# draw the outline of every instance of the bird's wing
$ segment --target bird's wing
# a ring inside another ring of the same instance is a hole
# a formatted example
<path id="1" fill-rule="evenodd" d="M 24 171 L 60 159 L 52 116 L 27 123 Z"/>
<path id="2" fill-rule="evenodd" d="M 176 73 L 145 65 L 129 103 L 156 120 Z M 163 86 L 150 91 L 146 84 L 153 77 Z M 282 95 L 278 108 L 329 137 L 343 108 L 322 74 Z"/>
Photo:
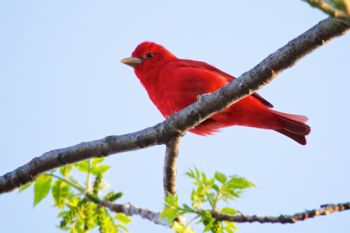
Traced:
<path id="1" fill-rule="evenodd" d="M 236 79 L 236 78 L 225 72 L 224 72 L 217 68 L 204 62 L 191 60 L 184 59 L 180 59 L 182 60 L 184 65 L 190 67 L 201 69 L 211 70 L 212 71 L 226 78 L 228 82 L 232 82 L 231 81 Z M 266 106 L 270 108 L 273 108 L 273 105 L 259 94 L 255 92 L 251 95 L 258 100 Z"/>

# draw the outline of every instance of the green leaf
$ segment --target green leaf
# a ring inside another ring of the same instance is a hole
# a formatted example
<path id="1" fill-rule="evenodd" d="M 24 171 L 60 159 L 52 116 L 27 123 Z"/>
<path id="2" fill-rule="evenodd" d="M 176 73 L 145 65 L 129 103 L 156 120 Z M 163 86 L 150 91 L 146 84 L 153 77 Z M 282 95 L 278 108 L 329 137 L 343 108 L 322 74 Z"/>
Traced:
<path id="1" fill-rule="evenodd" d="M 117 213 L 115 217 L 118 221 L 124 224 L 128 224 L 131 223 L 132 220 L 126 215 L 123 213 Z"/>
<path id="2" fill-rule="evenodd" d="M 168 224 L 171 225 L 171 224 L 178 215 L 178 210 L 173 208 L 167 207 L 160 213 L 160 218 L 162 219 L 166 219 Z"/>
<path id="3" fill-rule="evenodd" d="M 127 227 L 124 225 L 120 224 L 116 224 L 117 228 L 121 228 L 117 230 L 120 230 L 117 232 L 129 232 Z"/>
<path id="4" fill-rule="evenodd" d="M 92 161 L 92 167 L 94 167 L 98 164 L 104 161 L 104 158 L 102 157 L 100 158 L 93 158 Z"/>
<path id="5" fill-rule="evenodd" d="M 214 176 L 216 180 L 217 180 L 222 183 L 225 183 L 227 180 L 227 178 L 225 174 L 218 172 L 216 172 Z"/>
<path id="6" fill-rule="evenodd" d="M 194 208 L 193 210 L 189 205 L 185 204 L 183 204 L 182 208 L 185 213 L 188 212 L 186 213 L 190 213 L 194 212 Z"/>
<path id="7" fill-rule="evenodd" d="M 223 233 L 223 225 L 221 221 L 215 221 L 211 230 L 212 232 L 219 233 Z"/>
<path id="8" fill-rule="evenodd" d="M 199 178 L 200 176 L 200 172 L 198 168 L 196 166 L 195 169 L 196 177 Z"/>
<path id="9" fill-rule="evenodd" d="M 96 227 L 97 225 L 97 206 L 95 203 L 91 202 L 87 202 L 83 207 L 83 213 L 84 225 L 84 229 L 85 231 L 90 230 Z"/>
<path id="10" fill-rule="evenodd" d="M 112 191 L 110 192 L 104 196 L 104 200 L 108 201 L 113 202 L 118 199 L 122 197 L 123 195 L 123 193 L 121 192 L 116 193 Z"/>
<path id="11" fill-rule="evenodd" d="M 53 195 L 55 205 L 60 209 L 61 209 L 64 207 L 67 200 L 72 194 L 70 190 L 70 186 L 66 183 L 60 180 L 56 180 L 53 185 L 52 188 L 52 197 Z"/>
<path id="12" fill-rule="evenodd" d="M 187 176 L 191 178 L 195 179 L 195 172 L 194 174 L 193 170 L 189 170 L 184 174 Z"/>
<path id="13" fill-rule="evenodd" d="M 174 222 L 173 226 L 172 227 L 173 230 L 178 233 L 194 233 L 194 230 L 190 227 L 188 225 L 184 225 L 178 222 Z"/>
<path id="14" fill-rule="evenodd" d="M 179 206 L 178 203 L 178 199 L 177 195 L 175 195 L 168 193 L 166 197 L 165 202 L 166 206 L 168 206 L 176 208 Z"/>
<path id="15" fill-rule="evenodd" d="M 203 195 L 200 194 L 200 190 L 193 190 L 191 195 L 192 207 L 195 208 L 199 206 L 200 206 L 200 205 L 204 200 L 204 199 Z"/>
<path id="16" fill-rule="evenodd" d="M 118 231 L 118 229 L 113 220 L 105 208 L 100 208 L 98 214 L 98 221 L 99 229 L 100 233 L 117 233 Z"/>
<path id="17" fill-rule="evenodd" d="M 239 189 L 245 189 L 251 187 L 255 187 L 255 185 L 246 179 L 241 177 L 233 176 L 231 176 L 230 179 L 227 184 L 229 185 L 227 186 L 232 188 Z"/>
<path id="18" fill-rule="evenodd" d="M 238 211 L 232 208 L 226 207 L 224 208 L 222 208 L 220 212 L 222 214 L 234 215 L 238 213 Z"/>
<path id="19" fill-rule="evenodd" d="M 213 189 L 217 192 L 219 192 L 220 189 L 218 185 L 214 184 L 213 183 L 212 189 Z"/>
<path id="20" fill-rule="evenodd" d="M 93 167 L 91 169 L 92 174 L 97 175 L 105 173 L 106 171 L 110 169 L 110 166 L 108 165 L 99 165 L 101 166 Z"/>
<path id="21" fill-rule="evenodd" d="M 203 232 L 207 232 L 210 231 L 215 232 L 211 230 L 213 230 L 215 221 L 216 221 L 210 214 L 206 213 L 206 214 L 201 216 L 201 218 L 200 222 L 202 222 L 205 226 Z"/>
<path id="22" fill-rule="evenodd" d="M 31 186 L 33 182 L 30 182 L 22 186 L 18 189 L 18 192 L 22 192 Z"/>
<path id="23" fill-rule="evenodd" d="M 240 190 L 234 189 L 236 188 L 230 186 L 227 184 L 225 185 L 221 188 L 221 192 L 223 196 L 224 201 L 225 200 L 229 199 L 233 199 L 239 197 L 240 192 L 237 192 Z"/>
<path id="24" fill-rule="evenodd" d="M 74 166 L 75 167 L 80 171 L 84 173 L 87 173 L 89 170 L 89 161 L 87 160 L 77 163 L 75 163 Z"/>
<path id="25" fill-rule="evenodd" d="M 160 213 L 160 217 L 163 219 L 167 219 L 169 226 L 180 213 L 180 209 L 178 203 L 178 197 L 169 193 L 168 194 L 165 199 L 165 206 L 164 210 Z"/>
<path id="26" fill-rule="evenodd" d="M 237 229 L 236 225 L 232 222 L 226 221 L 222 222 L 225 224 L 224 229 L 227 233 L 234 233 L 235 229 L 236 231 Z"/>
<path id="27" fill-rule="evenodd" d="M 73 166 L 71 165 L 67 165 L 60 168 L 60 174 L 64 176 L 64 177 L 68 177 L 71 170 L 72 170 Z"/>
<path id="28" fill-rule="evenodd" d="M 95 178 L 95 180 L 93 186 L 93 194 L 95 195 L 99 195 L 97 194 L 101 191 L 102 187 L 103 182 L 102 184 L 103 175 L 102 174 L 98 174 Z"/>
<path id="29" fill-rule="evenodd" d="M 224 226 L 224 231 L 226 231 L 228 233 L 234 233 L 234 230 L 231 228 L 227 226 Z"/>
<path id="30" fill-rule="evenodd" d="M 51 176 L 44 174 L 42 175 L 40 175 L 35 182 L 34 187 L 34 206 L 35 206 L 45 198 L 48 194 L 50 190 L 52 181 L 52 176 Z"/>
<path id="31" fill-rule="evenodd" d="M 79 203 L 81 200 L 79 196 L 73 196 L 75 197 L 71 197 L 68 201 L 67 205 L 70 207 L 76 207 Z"/>
<path id="32" fill-rule="evenodd" d="M 203 172 L 201 172 L 202 177 L 202 181 L 205 185 L 208 181 L 208 180 L 205 173 Z"/>
<path id="33" fill-rule="evenodd" d="M 86 233 L 85 229 L 84 228 L 85 223 L 83 218 L 80 218 L 82 217 L 78 215 L 76 220 L 75 223 L 75 232 L 78 233 Z"/>

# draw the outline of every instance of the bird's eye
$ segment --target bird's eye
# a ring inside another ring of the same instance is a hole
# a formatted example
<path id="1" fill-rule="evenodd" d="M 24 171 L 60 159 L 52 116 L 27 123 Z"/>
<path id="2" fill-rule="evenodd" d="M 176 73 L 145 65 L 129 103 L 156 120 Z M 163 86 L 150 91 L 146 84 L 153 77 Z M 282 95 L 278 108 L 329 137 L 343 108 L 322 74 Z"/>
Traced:
<path id="1" fill-rule="evenodd" d="M 148 58 L 152 58 L 154 56 L 153 53 L 150 52 L 146 54 L 145 57 Z"/>

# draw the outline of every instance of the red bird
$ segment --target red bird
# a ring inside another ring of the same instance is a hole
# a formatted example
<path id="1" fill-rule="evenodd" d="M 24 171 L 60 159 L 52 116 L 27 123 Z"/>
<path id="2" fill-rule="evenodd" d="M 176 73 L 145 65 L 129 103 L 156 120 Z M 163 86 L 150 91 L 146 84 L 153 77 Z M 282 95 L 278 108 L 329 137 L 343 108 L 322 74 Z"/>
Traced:
<path id="1" fill-rule="evenodd" d="M 212 93 L 236 78 L 204 62 L 197 61 L 178 58 L 162 46 L 152 42 L 143 42 L 135 49 L 130 58 L 123 59 L 121 62 L 133 67 L 136 75 L 147 91 L 150 98 L 165 118 L 176 112 L 197 101 L 198 97 L 203 94 Z M 274 106 L 255 92 L 254 94 L 246 97 L 222 111 L 214 115 L 195 127 L 189 130 L 193 133 L 201 135 L 209 135 L 217 131 L 221 128 L 235 125 L 274 130 L 290 138 L 303 145 L 307 144 L 305 136 L 310 133 L 310 128 L 306 123 L 308 117 L 279 112 L 271 109 Z"/>

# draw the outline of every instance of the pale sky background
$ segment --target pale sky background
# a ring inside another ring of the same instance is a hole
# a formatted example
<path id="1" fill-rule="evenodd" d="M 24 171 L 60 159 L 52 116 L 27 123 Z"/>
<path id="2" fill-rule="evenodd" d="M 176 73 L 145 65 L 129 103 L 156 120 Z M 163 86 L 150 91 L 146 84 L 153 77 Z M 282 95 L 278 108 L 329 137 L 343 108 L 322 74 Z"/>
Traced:
<path id="1" fill-rule="evenodd" d="M 0 174 L 7 172 L 52 149 L 70 146 L 83 141 L 98 139 L 108 135 L 117 135 L 131 132 L 151 126 L 164 119 L 153 105 L 131 69 L 119 62 L 122 58 L 127 57 L 140 42 L 147 40 L 154 41 L 162 44 L 179 57 L 206 61 L 227 72 L 237 76 L 250 69 L 269 54 L 317 23 L 327 16 L 299 0 L 237 1 L 232 0 L 122 1 L 19 1 L 13 0 L 0 2 L 0 104 L 2 111 L 0 118 L 1 139 Z M 349 117 L 348 89 L 350 85 L 349 74 L 350 36 L 346 35 L 331 42 L 304 58 L 259 92 L 281 111 L 307 115 L 312 129 L 307 146 L 302 146 L 274 132 L 248 128 L 236 127 L 228 128 L 213 136 L 205 137 L 189 134 L 182 140 L 178 168 L 178 189 L 181 202 L 190 201 L 191 183 L 183 174 L 194 165 L 209 174 L 217 170 L 229 174 L 236 174 L 247 178 L 256 184 L 257 188 L 250 190 L 232 206 L 247 214 L 272 215 L 289 214 L 315 208 L 322 204 L 349 201 L 350 194 Z M 162 178 L 164 147 L 158 146 L 143 150 L 113 155 L 106 160 L 112 167 L 107 178 L 113 189 L 126 193 L 121 201 L 159 211 L 162 206 Z M 0 218 L 1 232 L 61 232 L 56 226 L 59 222 L 52 198 L 47 199 L 34 208 L 32 189 L 22 193 L 11 192 L 0 196 Z M 327 232 L 348 233 L 350 228 L 350 212 L 344 212 L 291 225 L 269 224 L 237 224 L 240 233 L 289 233 Z M 129 232 L 171 232 L 166 228 L 150 223 L 135 216 Z"/>

